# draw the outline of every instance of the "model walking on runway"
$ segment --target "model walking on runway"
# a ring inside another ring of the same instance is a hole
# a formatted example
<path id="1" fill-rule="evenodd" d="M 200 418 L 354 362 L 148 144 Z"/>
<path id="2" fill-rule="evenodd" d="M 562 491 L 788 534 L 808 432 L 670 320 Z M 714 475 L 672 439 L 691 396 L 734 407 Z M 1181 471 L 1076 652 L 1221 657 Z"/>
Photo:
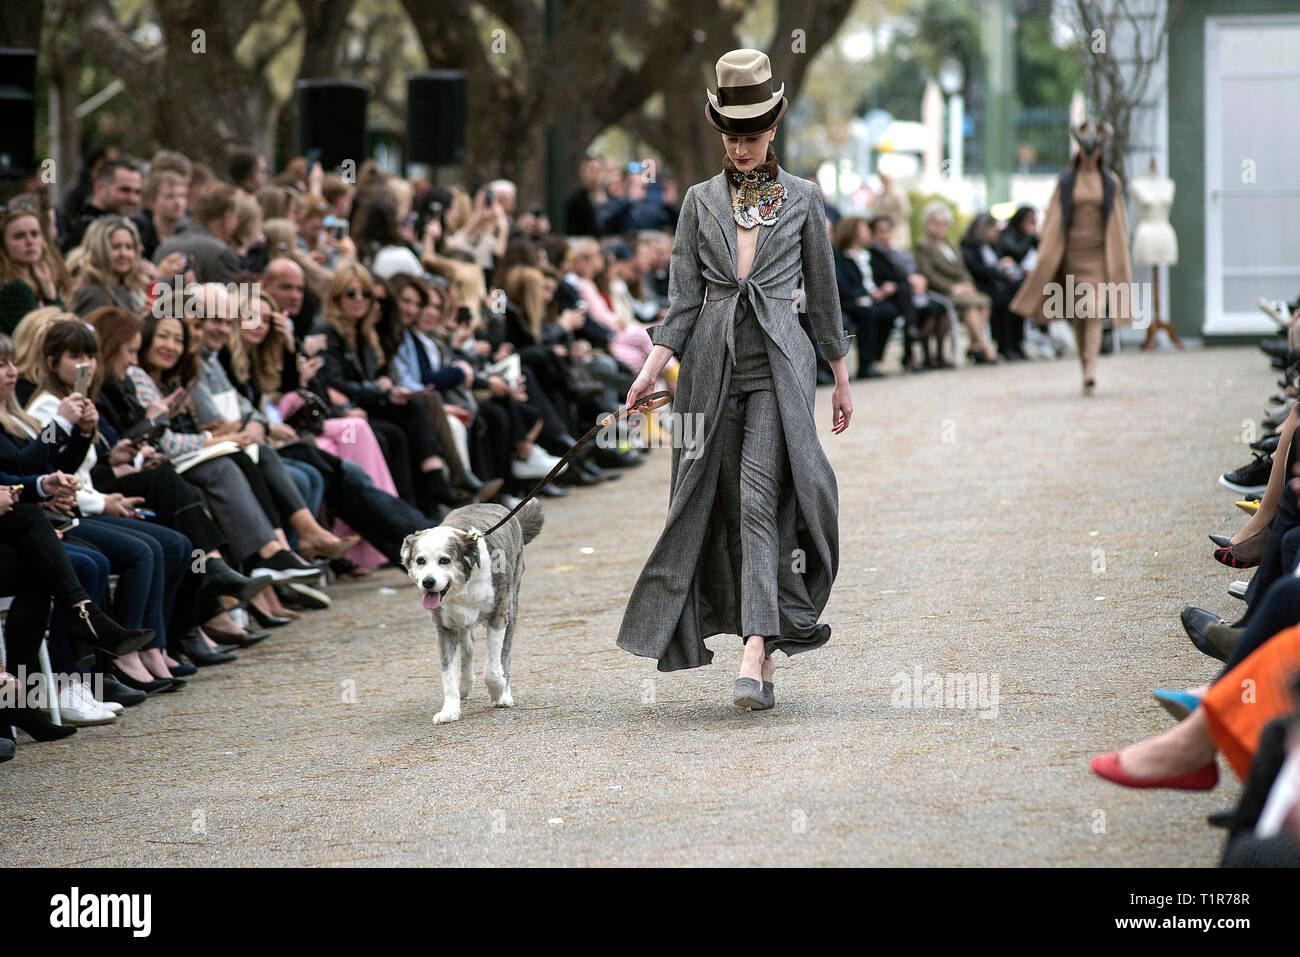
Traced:
<path id="1" fill-rule="evenodd" d="M 649 329 L 654 346 L 626 399 L 630 406 L 652 390 L 669 357 L 681 358 L 673 412 L 692 419 L 695 447 L 683 448 L 680 434 L 673 439 L 669 512 L 663 532 L 636 582 L 622 620 L 617 644 L 634 654 L 656 658 L 662 672 L 707 665 L 714 654 L 703 641 L 718 633 L 741 635 L 745 651 L 732 699 L 738 706 L 758 711 L 774 705 L 772 651 L 794 654 L 820 647 L 830 639 L 830 626 L 819 622 L 838 568 L 838 489 L 815 428 L 816 354 L 795 307 L 797 283 L 803 274 L 803 300 L 818 346 L 833 368 L 832 432 L 845 431 L 853 412 L 844 358 L 852 339 L 843 328 L 820 188 L 781 169 L 770 144 L 788 105 L 783 84 L 774 90 L 769 60 L 761 51 L 742 49 L 717 60 L 718 93 L 709 92 L 705 118 L 720 133 L 726 155 L 722 172 L 689 188 L 682 203 L 670 264 L 670 306 L 663 322 Z"/>
<path id="2" fill-rule="evenodd" d="M 1118 176 L 1104 164 L 1104 147 L 1111 131 L 1109 125 L 1088 119 L 1072 131 L 1079 148 L 1059 178 L 1045 212 L 1039 240 L 1036 266 L 1024 281 L 1010 305 L 1011 311 L 1040 325 L 1061 316 L 1058 310 L 1063 305 L 1073 326 L 1083 377 L 1082 394 L 1094 395 L 1104 319 L 1110 319 L 1117 342 L 1120 327 L 1133 325 L 1129 236 L 1123 192 Z"/>

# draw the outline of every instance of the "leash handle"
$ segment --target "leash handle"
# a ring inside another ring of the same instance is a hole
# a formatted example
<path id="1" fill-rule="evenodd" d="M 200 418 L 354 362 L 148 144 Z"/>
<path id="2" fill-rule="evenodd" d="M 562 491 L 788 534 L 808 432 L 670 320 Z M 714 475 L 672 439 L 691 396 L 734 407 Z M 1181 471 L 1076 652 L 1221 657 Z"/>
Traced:
<path id="1" fill-rule="evenodd" d="M 468 534 L 472 541 L 489 535 L 510 520 L 525 504 L 539 493 L 567 464 L 580 449 L 594 436 L 620 419 L 633 414 L 657 410 L 669 402 L 672 397 L 668 391 L 658 391 L 645 396 L 633 405 L 606 415 L 568 450 L 545 477 L 505 516 L 493 526 L 485 531 L 471 530 Z"/>

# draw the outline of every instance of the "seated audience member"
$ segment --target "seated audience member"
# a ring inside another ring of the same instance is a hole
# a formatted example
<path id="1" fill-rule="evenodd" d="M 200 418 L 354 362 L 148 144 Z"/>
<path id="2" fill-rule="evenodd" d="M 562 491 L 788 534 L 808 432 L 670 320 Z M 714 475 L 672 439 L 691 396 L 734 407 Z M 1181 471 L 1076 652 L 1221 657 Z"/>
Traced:
<path id="1" fill-rule="evenodd" d="M 357 542 L 358 538 L 340 539 L 319 524 L 277 452 L 269 444 L 271 426 L 262 412 L 234 388 L 220 359 L 220 353 L 229 341 L 232 325 L 231 316 L 239 313 L 238 305 L 223 287 L 213 284 L 203 288 L 203 313 L 195 324 L 199 338 L 199 374 L 193 398 L 200 424 L 206 428 L 233 428 L 224 437 L 246 449 L 256 449 L 256 461 L 279 512 L 297 535 L 301 553 L 309 559 L 318 555 L 332 559 L 341 557 Z"/>
<path id="2" fill-rule="evenodd" d="M 104 216 L 91 223 L 80 246 L 73 250 L 68 260 L 74 289 L 71 311 L 81 317 L 102 306 L 114 306 L 138 314 L 145 302 L 146 282 L 141 265 L 141 246 L 136 226 L 130 219 L 119 216 Z M 182 264 L 178 260 L 168 265 Z"/>
<path id="3" fill-rule="evenodd" d="M 980 213 L 974 218 L 961 242 L 963 261 L 977 289 L 991 299 L 991 328 L 1001 356 L 1012 358 L 1026 358 L 1022 347 L 1024 319 L 1011 312 L 1010 303 L 1023 278 L 1018 266 L 1010 257 L 999 257 L 995 249 L 1000 230 L 997 222 L 989 213 Z"/>
<path id="4" fill-rule="evenodd" d="M 897 246 L 894 237 L 894 223 L 888 216 L 878 215 L 870 218 L 871 241 L 870 250 L 874 273 L 893 279 L 898 288 L 895 297 L 905 314 L 910 310 L 916 314 L 917 339 L 923 350 L 927 349 L 928 338 L 933 335 L 943 342 L 949 339 L 955 312 L 947 299 L 930 289 L 927 280 L 917 271 L 915 261 L 908 251 Z M 995 361 L 996 353 L 990 342 L 973 338 L 966 358 L 979 364 Z M 929 351 L 923 351 L 922 368 L 929 364 Z M 911 343 L 905 342 L 905 346 L 910 354 Z"/>
<path id="5" fill-rule="evenodd" d="M 572 241 L 574 257 L 571 263 L 577 291 L 589 317 L 608 332 L 607 350 L 623 367 L 634 375 L 642 366 L 654 345 L 645 328 L 639 324 L 631 323 L 615 309 L 608 295 L 608 275 L 599 243 L 593 239 L 581 237 Z"/>
<path id="6" fill-rule="evenodd" d="M 69 223 L 76 219 L 82 208 L 92 198 L 95 179 L 106 163 L 121 159 L 121 151 L 114 145 L 101 145 L 92 149 L 85 155 L 77 177 L 64 200 L 60 212 L 63 220 Z"/>
<path id="7" fill-rule="evenodd" d="M 231 151 L 229 169 L 231 181 L 241 190 L 250 196 L 256 193 L 266 182 L 268 173 L 266 158 L 251 148 L 240 147 Z"/>
<path id="8" fill-rule="evenodd" d="M 65 254 L 80 244 L 90 223 L 102 216 L 113 214 L 130 217 L 139 210 L 142 198 L 143 180 L 140 170 L 135 164 L 125 160 L 116 160 L 104 164 L 95 176 L 92 197 L 81 209 L 70 225 L 61 247 Z"/>
<path id="9" fill-rule="evenodd" d="M 35 310 L 51 306 L 63 309 L 71 294 L 71 279 L 63 260 L 54 245 L 49 227 L 42 223 L 43 211 L 37 198 L 29 194 L 12 199 L 0 215 L 0 322 L 0 332 L 11 335 L 23 317 Z"/>
<path id="10" fill-rule="evenodd" d="M 155 160 L 143 188 L 143 206 L 133 217 L 140 234 L 143 258 L 156 263 L 155 254 L 158 246 L 174 237 L 187 211 L 188 187 L 186 179 L 180 174 L 170 169 L 159 169 Z"/>
<path id="11" fill-rule="evenodd" d="M 262 473 L 240 452 L 218 455 L 190 465 L 188 455 L 225 442 L 230 429 L 215 433 L 199 429 L 193 402 L 186 394 L 186 386 L 197 387 L 201 362 L 188 325 L 170 316 L 150 316 L 145 319 L 139 353 L 140 364 L 128 367 L 127 376 L 142 418 L 148 417 L 155 425 L 165 426 L 154 446 L 171 460 L 182 462 L 184 479 L 199 489 L 235 558 L 252 566 L 251 576 L 265 575 L 280 581 L 317 577 L 319 570 L 289 548 L 278 511 Z M 126 428 L 139 424 L 139 419 L 123 423 Z"/>
<path id="12" fill-rule="evenodd" d="M 876 282 L 867 245 L 870 237 L 867 220 L 856 216 L 845 216 L 836 224 L 832 241 L 837 285 L 845 327 L 855 330 L 858 347 L 858 379 L 879 378 L 885 374 L 876 367 L 883 357 L 890 333 L 901 313 L 894 296 L 898 286 L 893 280 Z M 909 356 L 904 356 L 904 365 L 915 371 Z"/>
<path id="13" fill-rule="evenodd" d="M 417 275 L 422 272 L 421 263 L 402 232 L 398 199 L 384 186 L 359 197 L 353 239 L 362 261 L 376 278 L 384 280 L 399 272 Z"/>
<path id="14" fill-rule="evenodd" d="M 25 451 L 44 456 L 50 467 L 61 457 L 76 459 L 74 474 L 80 484 L 76 494 L 81 523 L 65 533 L 64 540 L 101 551 L 120 580 L 115 596 L 115 605 L 127 627 L 148 627 L 154 636 L 140 651 L 121 656 L 109 668 L 114 678 L 127 686 L 151 694 L 176 690 L 185 684 L 171 669 L 182 665 L 168 653 L 168 637 L 181 593 L 196 594 L 200 580 L 191 567 L 193 544 L 187 536 L 161 523 L 145 521 L 138 509 L 152 506 L 145 498 L 97 488 L 95 477 L 100 459 L 111 468 L 126 464 L 113 456 L 98 427 L 98 413 L 89 394 L 73 392 L 79 364 L 88 367 L 92 384 L 96 373 L 98 353 L 96 334 L 86 323 L 79 321 L 53 323 L 47 330 L 43 350 L 45 363 L 39 391 L 29 404 L 26 417 L 18 421 L 19 431 L 5 439 L 21 456 Z M 173 633 L 173 646 L 179 647 L 179 637 Z"/>
<path id="15" fill-rule="evenodd" d="M 198 283 L 234 283 L 244 271 L 239 254 L 231 244 L 239 222 L 237 198 L 238 192 L 232 185 L 212 181 L 193 194 L 190 209 L 192 224 L 187 230 L 160 244 L 155 252 L 155 259 L 159 261 L 175 253 L 185 253 L 190 259 L 190 267 Z"/>
<path id="16" fill-rule="evenodd" d="M 973 345 L 986 343 L 985 332 L 988 326 L 991 304 L 989 297 L 977 290 L 960 254 L 946 236 L 952 222 L 952 214 L 944 202 L 937 200 L 927 205 L 922 212 L 923 235 L 917 238 L 913 252 L 918 272 L 924 277 L 930 289 L 949 300 L 968 329 Z"/>
<path id="17" fill-rule="evenodd" d="M 328 387 L 342 394 L 354 405 L 364 410 L 377 433 L 382 429 L 390 468 L 402 498 L 415 502 L 427 514 L 439 518 L 437 506 L 457 507 L 471 500 L 468 493 L 458 492 L 450 483 L 442 453 L 421 405 L 410 401 L 410 392 L 380 371 L 385 360 L 375 327 L 378 316 L 376 287 L 368 271 L 357 263 L 337 269 L 323 308 L 327 342 L 324 352 L 324 378 Z"/>

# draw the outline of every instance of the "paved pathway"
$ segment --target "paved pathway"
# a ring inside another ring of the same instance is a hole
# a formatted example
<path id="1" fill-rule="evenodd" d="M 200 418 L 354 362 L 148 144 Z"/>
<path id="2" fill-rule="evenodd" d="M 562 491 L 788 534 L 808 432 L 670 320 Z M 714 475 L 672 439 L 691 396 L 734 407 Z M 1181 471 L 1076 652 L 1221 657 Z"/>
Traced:
<path id="1" fill-rule="evenodd" d="M 335 609 L 281 630 L 234 664 L 201 672 L 184 691 L 146 702 L 112 726 L 85 729 L 64 743 L 37 745 L 23 738 L 18 759 L 0 768 L 0 864 L 326 865 L 331 864 L 555 864 L 1214 865 L 1222 834 L 1204 825 L 1204 814 L 1229 805 L 1239 789 L 1230 775 L 1213 794 L 1123 791 L 1090 775 L 1087 757 L 1170 726 L 1147 690 L 1200 684 L 1215 668 L 1183 638 L 1176 614 L 1188 600 L 1228 615 L 1240 607 L 1224 590 L 1235 574 L 1210 560 L 1206 531 L 1231 531 L 1242 518 L 1214 477 L 1249 458 L 1238 440 L 1244 416 L 1258 415 L 1272 377 L 1255 349 L 1220 349 L 1103 358 L 1097 397 L 1081 400 L 1074 361 L 1039 362 L 855 383 L 856 422 L 843 437 L 829 434 L 829 389 L 818 390 L 818 425 L 841 484 L 841 571 L 826 615 L 833 641 L 819 652 L 778 661 L 776 711 L 748 715 L 728 704 L 740 642 L 718 635 L 714 666 L 666 675 L 614 646 L 623 601 L 664 520 L 669 472 L 666 449 L 621 480 L 547 502 L 547 527 L 530 548 L 515 661 L 514 710 L 492 711 L 480 681 L 459 724 L 435 726 L 439 671 L 428 616 L 396 570 L 335 588 Z M 968 674 L 997 691 L 996 708 L 902 708 L 900 674 Z"/>

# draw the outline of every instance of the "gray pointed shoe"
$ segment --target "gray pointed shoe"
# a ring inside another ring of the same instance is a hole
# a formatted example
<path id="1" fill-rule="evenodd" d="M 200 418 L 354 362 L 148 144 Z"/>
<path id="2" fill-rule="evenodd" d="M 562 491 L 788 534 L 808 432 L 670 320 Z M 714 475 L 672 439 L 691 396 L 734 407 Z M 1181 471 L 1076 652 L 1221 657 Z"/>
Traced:
<path id="1" fill-rule="evenodd" d="M 762 682 L 763 692 L 766 708 L 771 708 L 775 705 L 774 682 L 768 681 Z"/>
<path id="2" fill-rule="evenodd" d="M 733 692 L 733 702 L 736 706 L 749 710 L 763 710 L 770 706 L 767 702 L 762 682 L 751 678 L 740 678 L 735 681 Z"/>

